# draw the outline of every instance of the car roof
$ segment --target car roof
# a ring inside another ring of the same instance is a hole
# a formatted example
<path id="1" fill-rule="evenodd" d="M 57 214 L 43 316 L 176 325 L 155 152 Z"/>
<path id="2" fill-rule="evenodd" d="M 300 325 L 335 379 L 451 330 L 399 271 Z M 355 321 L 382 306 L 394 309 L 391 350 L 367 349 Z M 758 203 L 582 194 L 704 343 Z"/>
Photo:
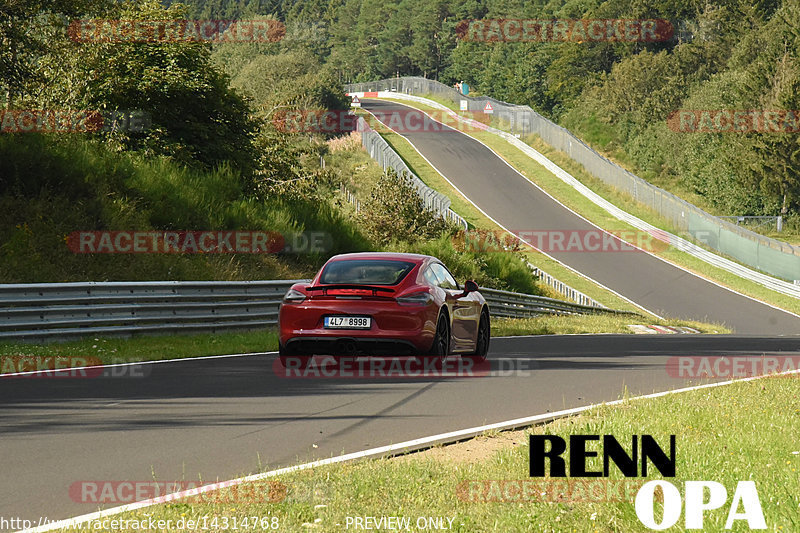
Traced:
<path id="1" fill-rule="evenodd" d="M 428 260 L 438 260 L 432 256 L 410 253 L 384 252 L 359 252 L 353 253 L 340 254 L 332 257 L 328 261 L 352 260 L 359 259 L 371 260 L 372 259 L 396 260 L 412 262 L 420 264 Z"/>

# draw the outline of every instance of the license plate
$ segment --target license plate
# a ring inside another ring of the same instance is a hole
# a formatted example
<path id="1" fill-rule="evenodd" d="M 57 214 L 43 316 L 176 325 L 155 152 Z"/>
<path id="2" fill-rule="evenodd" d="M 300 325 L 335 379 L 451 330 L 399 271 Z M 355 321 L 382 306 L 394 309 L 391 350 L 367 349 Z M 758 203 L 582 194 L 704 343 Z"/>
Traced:
<path id="1" fill-rule="evenodd" d="M 346 329 L 371 329 L 371 317 L 347 316 L 326 316 L 324 319 L 324 327 L 333 329 L 337 328 Z"/>

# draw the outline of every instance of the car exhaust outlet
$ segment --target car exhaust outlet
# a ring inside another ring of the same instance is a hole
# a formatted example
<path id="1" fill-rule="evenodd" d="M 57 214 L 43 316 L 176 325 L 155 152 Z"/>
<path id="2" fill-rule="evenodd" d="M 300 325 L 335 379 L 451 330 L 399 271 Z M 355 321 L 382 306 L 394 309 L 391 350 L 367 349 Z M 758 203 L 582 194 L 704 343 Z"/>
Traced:
<path id="1" fill-rule="evenodd" d="M 351 340 L 340 340 L 337 344 L 336 348 L 338 353 L 347 355 L 351 355 L 355 354 L 357 350 L 356 343 Z"/>

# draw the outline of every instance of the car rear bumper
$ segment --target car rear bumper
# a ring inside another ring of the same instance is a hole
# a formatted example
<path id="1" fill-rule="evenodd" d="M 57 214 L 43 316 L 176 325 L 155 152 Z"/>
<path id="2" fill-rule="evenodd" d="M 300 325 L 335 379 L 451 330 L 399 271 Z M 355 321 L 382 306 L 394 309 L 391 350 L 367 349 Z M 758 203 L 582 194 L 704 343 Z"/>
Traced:
<path id="1" fill-rule="evenodd" d="M 408 339 L 372 338 L 345 336 L 336 336 L 314 337 L 308 336 L 291 338 L 284 345 L 285 352 L 291 355 L 336 355 L 341 356 L 366 354 L 373 355 L 398 356 L 409 355 L 426 351 L 429 347 L 421 349 Z"/>
<path id="2" fill-rule="evenodd" d="M 377 354 L 388 355 L 428 352 L 433 342 L 438 310 L 429 306 L 412 307 L 399 306 L 396 302 L 350 301 L 332 300 L 280 306 L 279 319 L 280 328 L 279 341 L 286 351 L 301 354 Z M 334 315 L 368 316 L 373 320 L 370 329 L 329 329 L 323 327 L 323 317 Z"/>

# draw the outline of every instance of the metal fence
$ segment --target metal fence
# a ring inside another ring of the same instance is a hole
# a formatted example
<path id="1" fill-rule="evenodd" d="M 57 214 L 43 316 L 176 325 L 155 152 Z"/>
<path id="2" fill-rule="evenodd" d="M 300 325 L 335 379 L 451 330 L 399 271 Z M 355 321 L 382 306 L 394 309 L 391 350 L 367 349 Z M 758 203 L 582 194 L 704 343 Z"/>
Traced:
<path id="1" fill-rule="evenodd" d="M 398 176 L 406 176 L 415 188 L 427 208 L 447 220 L 453 222 L 465 229 L 469 228 L 467 222 L 450 208 L 451 201 L 447 196 L 429 187 L 417 176 L 413 173 L 399 155 L 394 151 L 383 137 L 375 131 L 371 129 L 363 118 L 359 117 L 357 124 L 357 131 L 361 133 L 362 144 L 372 158 L 385 169 L 390 168 L 394 170 Z"/>
<path id="2" fill-rule="evenodd" d="M 275 281 L 209 282 L 182 281 L 168 282 L 90 282 L 42 284 L 0 284 L 0 340 L 22 340 L 63 339 L 92 335 L 115 335 L 139 333 L 213 332 L 238 328 L 253 328 L 277 325 L 277 311 L 282 298 L 294 280 Z"/>
<path id="3" fill-rule="evenodd" d="M 577 303 L 584 306 L 605 309 L 606 307 L 585 294 L 570 286 L 530 263 L 527 264 L 541 283 L 552 288 L 557 292 L 563 295 Z"/>
<path id="4" fill-rule="evenodd" d="M 391 91 L 422 96 L 431 95 L 450 101 L 457 106 L 463 101 L 467 102 L 467 111 L 482 112 L 488 100 L 493 108 L 493 114 L 501 129 L 520 135 L 536 134 L 546 143 L 581 164 L 589 173 L 603 182 L 629 194 L 670 221 L 674 227 L 713 249 L 769 274 L 789 280 L 800 278 L 800 247 L 764 236 L 714 216 L 670 193 L 651 184 L 602 156 L 567 130 L 535 112 L 530 107 L 511 104 L 485 96 L 473 97 L 463 96 L 453 88 L 436 81 L 417 77 L 404 77 L 347 85 L 347 92 L 374 91 Z"/>
<path id="5" fill-rule="evenodd" d="M 359 213 L 361 210 L 361 203 L 356 195 L 348 189 L 343 185 L 341 185 L 339 190 L 342 195 L 347 202 L 351 204 L 354 208 L 356 213 Z"/>
<path id="6" fill-rule="evenodd" d="M 270 281 L 200 282 L 191 281 L 155 282 L 91 282 L 40 284 L 0 284 L 0 342 L 61 340 L 86 336 L 126 336 L 139 333 L 160 334 L 215 332 L 237 329 L 251 329 L 277 326 L 279 304 L 291 284 L 311 280 L 276 280 Z M 543 314 L 617 312 L 538 296 L 481 288 L 494 316 L 525 317 Z"/>
<path id="7" fill-rule="evenodd" d="M 639 315 L 635 313 L 577 304 L 555 299 L 481 287 L 480 291 L 488 303 L 491 315 L 497 317 L 522 318 L 538 316 L 544 314 L 590 314 L 603 313 Z"/>

